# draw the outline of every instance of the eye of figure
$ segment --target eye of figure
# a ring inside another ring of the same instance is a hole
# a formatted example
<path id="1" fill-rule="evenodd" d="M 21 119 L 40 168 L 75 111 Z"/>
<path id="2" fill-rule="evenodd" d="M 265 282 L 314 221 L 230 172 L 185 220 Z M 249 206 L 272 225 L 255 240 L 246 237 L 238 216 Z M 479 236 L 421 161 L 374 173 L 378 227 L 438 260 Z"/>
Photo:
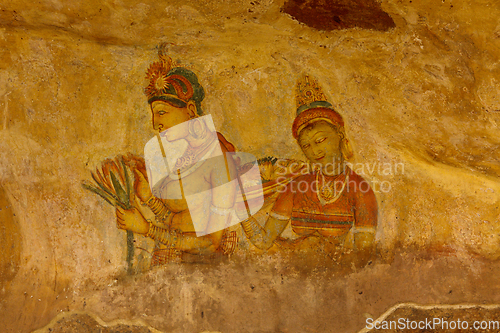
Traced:
<path id="1" fill-rule="evenodd" d="M 321 137 L 316 140 L 317 145 L 318 144 L 323 142 L 327 139 L 326 135 L 325 137 Z"/>
<path id="2" fill-rule="evenodd" d="M 308 149 L 310 146 L 310 144 L 304 144 L 303 146 L 302 144 L 302 149 Z"/>
<path id="3" fill-rule="evenodd" d="M 161 116 L 167 113 L 166 111 L 160 111 L 157 113 Z"/>

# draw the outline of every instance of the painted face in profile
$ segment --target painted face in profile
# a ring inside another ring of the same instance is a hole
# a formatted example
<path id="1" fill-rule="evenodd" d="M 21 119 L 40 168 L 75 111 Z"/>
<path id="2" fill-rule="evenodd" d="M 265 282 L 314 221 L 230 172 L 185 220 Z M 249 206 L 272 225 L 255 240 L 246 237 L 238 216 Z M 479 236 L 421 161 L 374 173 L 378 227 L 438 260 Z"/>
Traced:
<path id="1" fill-rule="evenodd" d="M 184 138 L 188 135 L 188 125 L 187 121 L 191 119 L 191 115 L 189 110 L 189 106 L 182 108 L 177 107 L 163 101 L 156 101 L 151 104 L 153 128 L 160 132 L 164 132 L 164 135 L 168 141 L 175 141 Z"/>
<path id="2" fill-rule="evenodd" d="M 319 165 L 324 168 L 330 165 L 336 167 L 342 160 L 342 156 L 340 147 L 341 137 L 340 135 L 334 126 L 325 121 L 317 121 L 305 127 L 299 134 L 298 139 L 298 143 L 304 153 L 311 163 Z"/>

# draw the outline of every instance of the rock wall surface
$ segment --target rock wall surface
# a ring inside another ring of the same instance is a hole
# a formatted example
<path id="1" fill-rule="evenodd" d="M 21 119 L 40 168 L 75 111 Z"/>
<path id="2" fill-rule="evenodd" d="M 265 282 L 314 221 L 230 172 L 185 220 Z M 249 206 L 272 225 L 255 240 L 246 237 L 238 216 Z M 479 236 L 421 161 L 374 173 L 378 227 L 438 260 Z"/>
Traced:
<path id="1" fill-rule="evenodd" d="M 493 0 L 413 1 L 385 0 L 379 5 L 395 22 L 395 27 L 386 31 L 355 28 L 320 32 L 281 12 L 281 1 L 133 1 L 75 2 L 47 1 L 30 4 L 16 0 L 0 4 L 0 213 L 4 248 L 0 254 L 0 316 L 7 332 L 29 332 L 45 325 L 60 311 L 86 311 L 100 315 L 103 320 L 139 319 L 164 332 L 191 332 L 207 330 L 249 332 L 357 331 L 363 327 L 366 315 L 376 317 L 395 304 L 408 301 L 425 303 L 498 302 L 497 261 L 500 256 L 499 192 L 500 54 L 500 3 Z M 316 262 L 313 267 L 294 266 L 280 256 L 237 257 L 216 265 L 175 265 L 126 276 L 126 236 L 116 228 L 114 208 L 82 188 L 81 183 L 102 159 L 129 152 L 141 155 L 145 144 L 153 135 L 147 100 L 143 93 L 145 70 L 157 57 L 157 45 L 168 42 L 169 56 L 196 72 L 207 93 L 202 108 L 213 116 L 216 126 L 239 150 L 262 156 L 305 159 L 290 131 L 295 114 L 294 91 L 298 75 L 306 72 L 318 78 L 330 100 L 345 119 L 347 134 L 354 148 L 353 166 L 377 189 L 383 182 L 385 190 L 375 191 L 380 210 L 376 238 L 379 257 L 372 265 L 354 273 L 340 273 L 327 262 Z"/>

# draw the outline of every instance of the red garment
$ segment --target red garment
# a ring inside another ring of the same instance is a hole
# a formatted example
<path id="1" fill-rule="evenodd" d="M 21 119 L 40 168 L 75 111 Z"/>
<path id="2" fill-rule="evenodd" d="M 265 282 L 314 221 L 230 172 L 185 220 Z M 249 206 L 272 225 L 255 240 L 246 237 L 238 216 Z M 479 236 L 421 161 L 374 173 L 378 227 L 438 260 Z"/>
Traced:
<path id="1" fill-rule="evenodd" d="M 233 144 L 228 141 L 227 140 L 220 132 L 217 132 L 218 139 L 222 146 L 224 146 L 228 152 L 235 152 L 236 150 Z"/>
<path id="2" fill-rule="evenodd" d="M 285 218 L 291 218 L 291 225 L 294 232 L 299 235 L 306 236 L 317 232 L 324 236 L 342 237 L 353 227 L 377 227 L 377 204 L 375 196 L 368 182 L 347 167 L 344 173 L 335 178 L 329 177 L 322 178 L 321 174 L 317 175 L 318 171 L 299 176 L 290 182 L 277 199 L 272 211 Z M 321 204 L 319 192 L 325 181 L 336 184 L 338 199 L 330 203 Z"/>

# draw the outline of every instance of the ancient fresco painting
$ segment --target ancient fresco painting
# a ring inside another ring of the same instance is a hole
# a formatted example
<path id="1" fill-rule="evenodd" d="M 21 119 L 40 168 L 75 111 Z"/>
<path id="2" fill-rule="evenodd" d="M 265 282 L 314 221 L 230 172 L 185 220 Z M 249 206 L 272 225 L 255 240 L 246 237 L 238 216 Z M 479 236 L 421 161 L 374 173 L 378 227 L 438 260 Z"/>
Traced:
<path id="1" fill-rule="evenodd" d="M 350 265 L 353 261 L 362 266 L 368 261 L 373 249 L 373 243 L 378 215 L 376 198 L 368 182 L 351 170 L 348 165 L 348 160 L 352 155 L 352 149 L 346 136 L 342 117 L 327 100 L 317 81 L 308 75 L 304 75 L 298 79 L 296 90 L 297 115 L 291 127 L 293 135 L 306 158 L 307 162 L 276 160 L 264 162 L 263 168 L 275 168 L 272 173 L 280 175 L 275 181 L 288 183 L 278 187 L 278 193 L 268 217 L 263 226 L 259 225 L 256 220 L 251 218 L 241 223 L 246 235 L 255 246 L 262 249 L 268 249 L 275 244 L 285 248 L 312 252 L 322 251 L 330 258 L 342 264 Z M 295 239 L 286 239 L 279 236 L 290 224 Z M 275 188 L 276 184 L 272 182 L 266 187 Z M 288 168 L 288 173 L 284 172 Z"/>
<path id="2" fill-rule="evenodd" d="M 177 332 L 336 332 L 375 331 L 405 317 L 410 326 L 434 318 L 433 323 L 492 324 L 496 332 L 500 290 L 499 157 L 499 44 L 498 7 L 491 1 L 326 1 L 318 0 L 254 1 L 82 2 L 45 2 L 30 4 L 15 0 L 2 4 L 0 86 L 0 209 L 2 249 L 0 264 L 0 321 L 5 332 L 60 332 L 86 329 Z"/>
<path id="3" fill-rule="evenodd" d="M 134 238 L 143 237 L 156 241 L 153 250 L 140 249 L 151 254 L 150 267 L 173 262 L 213 262 L 229 256 L 239 249 L 239 244 L 246 243 L 245 249 L 257 248 L 262 255 L 272 248 L 272 252 L 316 254 L 321 253 L 338 265 L 361 267 L 368 262 L 373 254 L 378 215 L 377 202 L 369 183 L 349 167 L 349 159 L 353 154 L 342 117 L 328 101 L 318 80 L 308 74 L 298 75 L 295 89 L 296 117 L 290 127 L 297 144 L 305 155 L 304 161 L 269 156 L 256 159 L 253 155 L 240 152 L 221 133 L 217 132 L 210 115 L 203 112 L 204 90 L 194 72 L 175 63 L 166 51 L 167 44 L 159 46 L 159 61 L 150 65 L 146 74 L 148 82 L 145 92 L 151 112 L 151 124 L 157 134 L 146 144 L 143 157 L 126 154 L 105 161 L 92 174 L 93 183 L 83 182 L 84 187 L 100 196 L 116 208 L 116 223 L 118 228 L 127 231 L 127 261 L 131 270 L 134 253 Z M 266 210 L 266 219 L 258 221 L 254 215 L 259 215 L 261 209 Z"/>

